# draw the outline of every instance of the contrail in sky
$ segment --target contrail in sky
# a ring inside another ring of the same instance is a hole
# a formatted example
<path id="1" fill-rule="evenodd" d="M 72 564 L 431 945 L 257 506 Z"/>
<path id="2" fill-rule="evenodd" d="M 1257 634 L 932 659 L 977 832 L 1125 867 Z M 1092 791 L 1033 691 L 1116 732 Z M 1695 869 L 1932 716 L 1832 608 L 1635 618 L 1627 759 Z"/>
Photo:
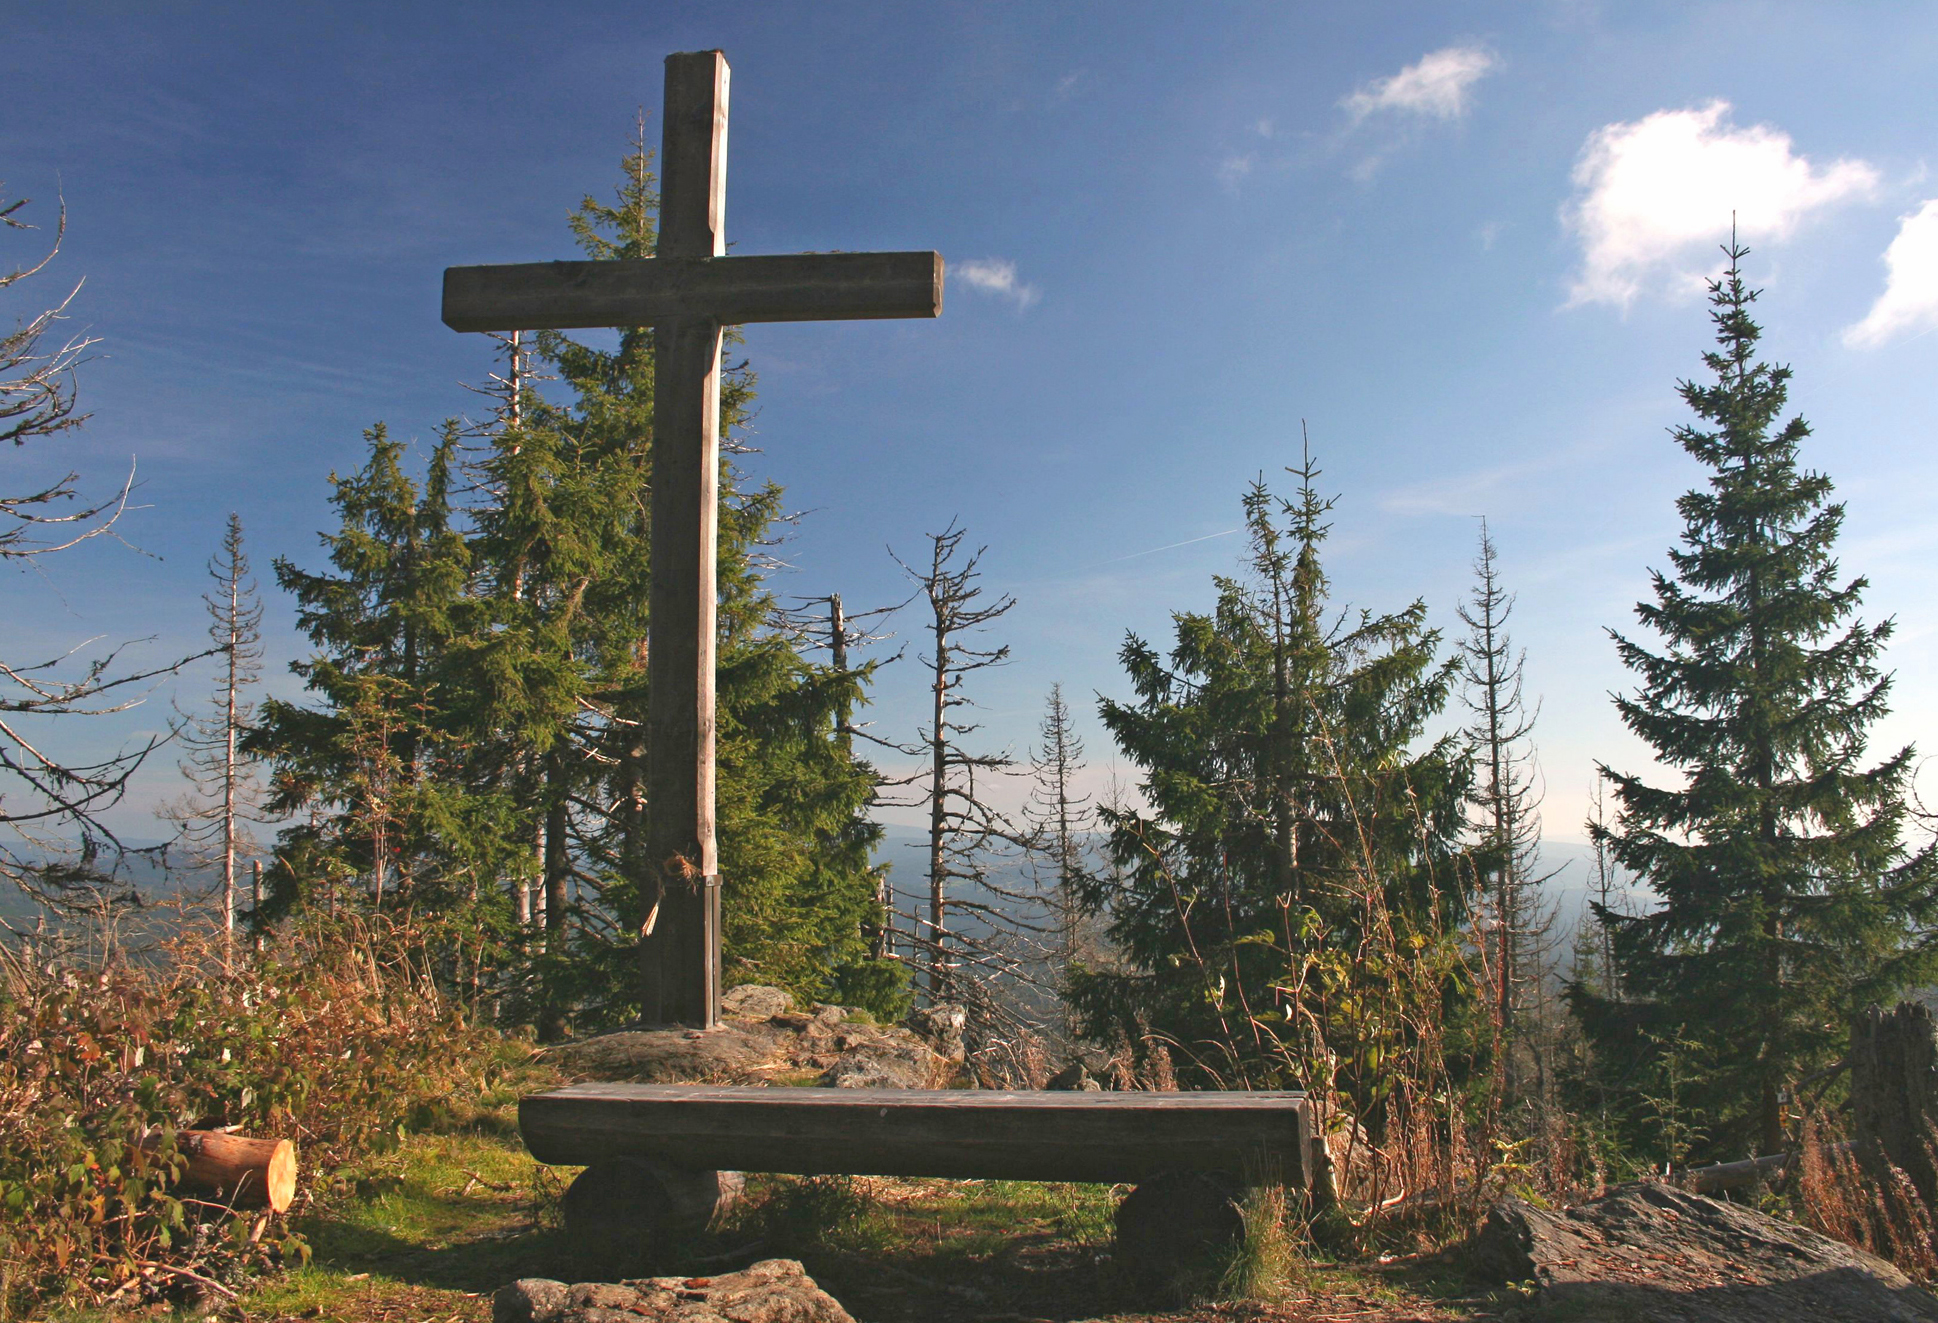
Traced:
<path id="1" fill-rule="evenodd" d="M 1242 531 L 1238 526 L 1230 529 L 1145 550 L 1073 568 L 1062 573 L 1076 573 L 1154 554 L 1189 545 L 1230 535 Z"/>
<path id="2" fill-rule="evenodd" d="M 1216 537 L 1231 537 L 1239 529 L 1226 529 L 1221 533 L 1206 533 L 1201 537 L 1189 537 L 1179 542 L 1166 542 L 1161 546 L 1154 546 L 1143 552 L 1133 552 L 1128 556 L 1117 556 L 1074 569 L 1069 573 L 1077 573 L 1086 569 L 1102 569 L 1106 566 L 1113 566 L 1122 560 L 1135 560 L 1140 556 L 1154 556 L 1159 552 L 1168 552 L 1179 546 L 1189 546 L 1194 542 L 1207 542 Z"/>

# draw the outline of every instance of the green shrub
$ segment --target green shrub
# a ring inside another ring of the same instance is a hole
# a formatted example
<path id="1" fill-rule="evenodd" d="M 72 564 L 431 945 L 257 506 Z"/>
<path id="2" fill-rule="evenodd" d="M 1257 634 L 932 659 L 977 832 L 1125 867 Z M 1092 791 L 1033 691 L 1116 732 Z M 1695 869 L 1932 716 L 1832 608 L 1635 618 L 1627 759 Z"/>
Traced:
<path id="1" fill-rule="evenodd" d="M 308 1250 L 281 1222 L 196 1199 L 182 1188 L 176 1132 L 197 1126 L 232 1125 L 249 1134 L 293 1139 L 300 1150 L 299 1209 L 336 1167 L 396 1141 L 412 1116 L 432 1115 L 459 1087 L 478 1084 L 469 1068 L 480 1042 L 413 963 L 423 937 L 404 925 L 307 927 L 230 975 L 205 951 L 184 943 L 156 966 L 83 972 L 0 959 L 0 1318 L 57 1297 L 128 1303 L 168 1296 L 203 1279 L 230 1284 L 263 1264 L 302 1259 Z"/>

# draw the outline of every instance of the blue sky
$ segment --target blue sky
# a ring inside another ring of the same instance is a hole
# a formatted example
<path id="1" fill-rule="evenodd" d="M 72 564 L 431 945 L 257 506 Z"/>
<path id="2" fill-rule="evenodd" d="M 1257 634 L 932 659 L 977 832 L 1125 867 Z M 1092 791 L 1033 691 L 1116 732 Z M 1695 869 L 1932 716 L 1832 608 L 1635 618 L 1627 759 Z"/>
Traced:
<path id="1" fill-rule="evenodd" d="M 45 297 L 85 276 L 70 328 L 102 337 L 83 378 L 85 430 L 0 457 L 6 492 L 70 466 L 101 491 L 137 462 L 142 506 L 122 526 L 144 555 L 101 540 L 0 584 L 7 658 L 150 634 L 147 655 L 184 651 L 198 638 L 201 566 L 234 508 L 265 578 L 273 555 L 316 564 L 329 472 L 358 464 L 364 426 L 428 440 L 490 367 L 487 343 L 438 322 L 443 266 L 573 256 L 564 216 L 582 193 L 610 191 L 637 107 L 656 113 L 664 54 L 717 45 L 734 65 L 728 231 L 740 252 L 937 248 L 953 270 L 941 321 L 753 327 L 745 350 L 762 379 L 753 471 L 781 482 L 804 517 L 778 589 L 868 607 L 904 596 L 888 547 L 909 558 L 954 517 L 986 546 L 987 588 L 1019 599 L 1002 632 L 1015 662 L 980 685 L 990 743 L 1025 752 L 1052 680 L 1075 699 L 1100 784 L 1112 759 L 1091 695 L 1126 692 L 1114 657 L 1127 629 L 1163 640 L 1172 610 L 1203 608 L 1239 554 L 1238 500 L 1246 481 L 1296 461 L 1302 419 L 1338 503 L 1329 565 L 1340 601 L 1388 610 L 1421 596 L 1450 635 L 1483 514 L 1497 538 L 1540 721 L 1550 835 L 1578 839 L 1594 761 L 1643 765 L 1606 697 L 1627 683 L 1609 644 L 1679 529 L 1672 502 L 1698 475 L 1666 435 L 1709 335 L 1699 288 L 1737 211 L 1772 355 L 1796 368 L 1793 402 L 1817 427 L 1806 461 L 1831 473 L 1849 507 L 1843 564 L 1871 578 L 1867 617 L 1895 616 L 1896 713 L 1877 739 L 1938 749 L 1938 608 L 1925 588 L 1938 533 L 1930 512 L 1938 314 L 1938 145 L 1929 78 L 1938 64 L 1938 10 L 1926 4 L 1522 3 L 1493 4 L 775 4 L 66 5 L 11 15 L 8 113 L 0 119 L 0 177 L 46 226 L 63 194 L 71 217 L 64 253 L 26 292 Z M 909 735 L 920 718 L 919 674 L 907 661 L 884 672 L 872 716 L 882 734 Z M 288 604 L 270 591 L 271 684 L 296 648 Z M 179 791 L 173 769 L 158 762 L 134 799 L 140 808 Z M 13 236 L 6 264 L 28 257 L 35 236 Z"/>

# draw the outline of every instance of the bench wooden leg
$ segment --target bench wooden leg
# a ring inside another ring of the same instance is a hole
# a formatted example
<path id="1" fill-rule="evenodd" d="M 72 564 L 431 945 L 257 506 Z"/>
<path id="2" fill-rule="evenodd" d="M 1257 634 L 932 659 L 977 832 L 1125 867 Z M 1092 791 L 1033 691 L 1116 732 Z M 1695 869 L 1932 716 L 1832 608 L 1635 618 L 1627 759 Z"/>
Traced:
<path id="1" fill-rule="evenodd" d="M 585 1168 L 563 1196 L 562 1211 L 567 1232 L 582 1243 L 619 1248 L 637 1248 L 647 1239 L 660 1236 L 693 1234 L 703 1230 L 738 1201 L 745 1181 L 739 1172 L 700 1171 L 669 1167 L 643 1159 L 619 1157 Z"/>

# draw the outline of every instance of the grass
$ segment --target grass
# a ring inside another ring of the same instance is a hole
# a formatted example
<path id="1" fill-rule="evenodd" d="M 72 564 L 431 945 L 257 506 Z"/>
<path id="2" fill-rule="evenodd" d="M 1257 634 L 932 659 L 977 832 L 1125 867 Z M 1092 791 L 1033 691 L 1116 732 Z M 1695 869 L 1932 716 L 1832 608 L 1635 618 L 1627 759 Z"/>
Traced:
<path id="1" fill-rule="evenodd" d="M 1112 1218 L 1122 1187 L 1021 1182 L 753 1177 L 742 1209 L 710 1233 L 659 1247 L 633 1265 L 591 1260 L 557 1225 L 558 1197 L 573 1173 L 533 1163 L 515 1133 L 515 1099 L 544 1081 L 518 1069 L 498 1072 L 479 1101 L 419 1117 L 395 1148 L 338 1174 L 294 1220 L 314 1252 L 309 1265 L 263 1281 L 221 1312 L 221 1318 L 259 1323 L 485 1323 L 496 1288 L 523 1276 L 595 1281 L 653 1273 L 715 1273 L 768 1257 L 795 1257 L 863 1323 L 974 1323 L 978 1320 L 1074 1320 L 1124 1313 L 1150 1318 L 1163 1304 L 1139 1294 L 1111 1256 Z M 1232 1318 L 1303 1319 L 1343 1310 L 1360 1322 L 1459 1317 L 1430 1298 L 1441 1291 L 1398 1270 L 1311 1263 L 1283 1230 L 1283 1203 L 1261 1194 L 1245 1207 L 1252 1233 L 1219 1294 L 1252 1297 L 1254 1304 L 1172 1308 L 1168 1318 L 1182 1321 Z M 102 1315 L 66 1314 L 59 1323 L 91 1323 Z"/>

